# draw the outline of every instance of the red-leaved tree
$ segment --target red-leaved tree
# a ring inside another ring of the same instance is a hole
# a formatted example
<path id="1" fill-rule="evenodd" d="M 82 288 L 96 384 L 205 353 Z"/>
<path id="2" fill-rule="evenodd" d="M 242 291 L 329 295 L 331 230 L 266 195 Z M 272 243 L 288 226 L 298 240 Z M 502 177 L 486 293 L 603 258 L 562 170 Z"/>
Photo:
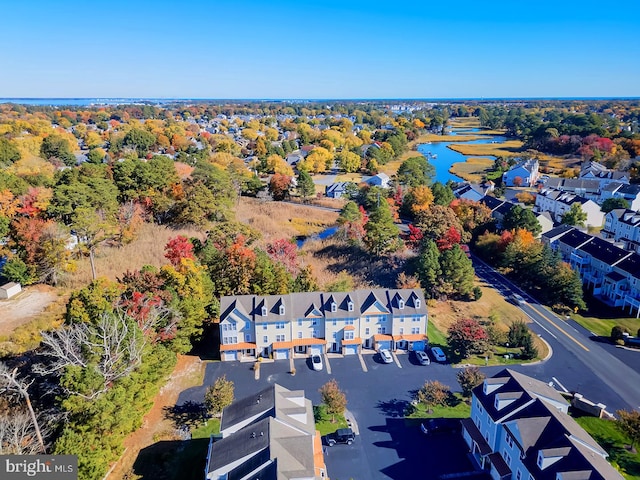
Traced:
<path id="1" fill-rule="evenodd" d="M 461 235 L 452 225 L 444 234 L 443 236 L 436 241 L 439 251 L 450 250 L 455 245 L 461 243 Z"/>
<path id="2" fill-rule="evenodd" d="M 458 320 L 451 325 L 448 330 L 448 342 L 451 347 L 460 354 L 462 358 L 467 358 L 470 354 L 486 352 L 489 346 L 488 335 L 484 329 L 476 320 L 468 318 L 464 318 Z"/>
<path id="3" fill-rule="evenodd" d="M 177 236 L 169 241 L 165 247 L 165 257 L 170 261 L 173 266 L 177 268 L 183 259 L 194 259 L 193 246 L 192 244 L 186 236 Z"/>
<path id="4" fill-rule="evenodd" d="M 267 253 L 271 259 L 284 265 L 288 272 L 294 275 L 297 273 L 299 268 L 297 254 L 297 245 L 287 239 L 279 239 L 267 245 Z"/>

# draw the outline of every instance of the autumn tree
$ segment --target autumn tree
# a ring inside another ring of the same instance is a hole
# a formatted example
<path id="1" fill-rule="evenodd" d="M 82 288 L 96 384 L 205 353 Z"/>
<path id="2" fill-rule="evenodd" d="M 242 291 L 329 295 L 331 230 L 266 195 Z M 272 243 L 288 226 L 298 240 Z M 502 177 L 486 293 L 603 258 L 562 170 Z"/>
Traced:
<path id="1" fill-rule="evenodd" d="M 423 232 L 424 236 L 435 240 L 442 237 L 450 227 L 454 227 L 457 231 L 463 233 L 463 227 L 452 209 L 447 206 L 433 204 L 429 210 L 420 214 L 415 223 Z M 461 240 L 464 242 L 468 241 L 468 237 Z"/>
<path id="2" fill-rule="evenodd" d="M 62 162 L 64 165 L 71 166 L 75 165 L 76 159 L 72 152 L 71 147 L 67 139 L 57 134 L 53 134 L 48 136 L 43 140 L 40 151 L 42 157 L 48 160 L 56 159 Z"/>
<path id="3" fill-rule="evenodd" d="M 319 390 L 323 404 L 326 406 L 326 412 L 332 416 L 332 422 L 335 422 L 336 415 L 343 415 L 346 408 L 347 402 L 345 394 L 340 390 L 337 380 L 333 379 L 323 385 Z"/>
<path id="4" fill-rule="evenodd" d="M 461 242 L 461 236 L 459 232 L 452 226 L 443 234 L 443 236 L 437 239 L 436 242 L 438 248 L 441 252 L 443 251 L 452 249 L 455 245 L 459 245 Z"/>
<path id="5" fill-rule="evenodd" d="M 193 245 L 189 239 L 185 236 L 181 235 L 168 240 L 170 241 L 165 246 L 165 258 L 167 258 L 174 267 L 178 267 L 181 263 L 183 259 L 195 259 Z"/>
<path id="6" fill-rule="evenodd" d="M 6 138 L 0 137 L 0 167 L 5 167 L 10 165 L 20 160 L 21 156 L 20 152 L 13 142 Z"/>
<path id="7" fill-rule="evenodd" d="M 418 186 L 409 188 L 409 189 L 403 199 L 402 206 L 403 211 L 410 215 L 413 218 L 421 218 L 421 216 L 428 212 L 434 201 L 434 197 L 430 188 L 426 185 L 418 185 Z"/>
<path id="8" fill-rule="evenodd" d="M 456 375 L 457 380 L 461 387 L 463 396 L 470 397 L 473 389 L 477 386 L 483 383 L 483 382 L 486 377 L 480 370 L 477 366 L 471 366 L 458 371 Z"/>
<path id="9" fill-rule="evenodd" d="M 628 410 L 619 410 L 615 413 L 618 415 L 618 420 L 616 421 L 616 425 L 620 431 L 628 437 L 631 442 L 631 448 L 632 452 L 635 452 L 635 446 L 640 440 L 640 412 L 636 410 L 626 411 Z"/>
<path id="10" fill-rule="evenodd" d="M 214 384 L 210 386 L 206 389 L 204 402 L 209 414 L 215 417 L 219 417 L 221 415 L 224 408 L 232 403 L 234 399 L 234 384 L 231 380 L 227 380 L 225 374 L 215 380 Z"/>
<path id="11" fill-rule="evenodd" d="M 139 157 L 143 157 L 154 143 L 156 142 L 156 137 L 149 131 L 138 128 L 133 128 L 124 136 L 124 145 L 132 148 L 136 150 Z"/>
<path id="12" fill-rule="evenodd" d="M 563 224 L 575 226 L 584 226 L 587 219 L 587 214 L 581 207 L 580 203 L 573 203 L 568 211 L 563 214 L 561 223 Z"/>
<path id="13" fill-rule="evenodd" d="M 448 328 L 448 344 L 461 355 L 462 358 L 466 358 L 472 354 L 486 352 L 489 346 L 487 333 L 481 325 L 476 320 L 468 318 L 464 318 L 456 321 Z"/>
<path id="14" fill-rule="evenodd" d="M 288 197 L 291 186 L 291 177 L 279 174 L 274 174 L 271 178 L 269 184 L 269 191 L 272 195 L 274 200 L 281 201 Z"/>
<path id="15" fill-rule="evenodd" d="M 442 406 L 446 406 L 451 395 L 451 391 L 449 386 L 445 385 L 435 379 L 434 381 L 428 381 L 416 392 L 416 400 L 428 407 Z"/>
<path id="16" fill-rule="evenodd" d="M 361 165 L 361 157 L 355 153 L 350 151 L 344 150 L 337 155 L 337 160 L 339 168 L 347 173 L 351 173 L 356 172 L 360 169 Z"/>

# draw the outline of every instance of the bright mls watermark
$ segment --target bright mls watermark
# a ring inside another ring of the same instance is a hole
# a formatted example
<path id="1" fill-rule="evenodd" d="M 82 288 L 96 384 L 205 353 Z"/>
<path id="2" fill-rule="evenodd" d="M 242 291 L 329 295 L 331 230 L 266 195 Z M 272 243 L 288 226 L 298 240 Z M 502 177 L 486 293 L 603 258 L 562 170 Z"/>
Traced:
<path id="1" fill-rule="evenodd" d="M 62 480 L 77 480 L 78 462 L 77 456 L 71 455 L 0 455 L 0 479 L 5 480 L 31 479 Z"/>

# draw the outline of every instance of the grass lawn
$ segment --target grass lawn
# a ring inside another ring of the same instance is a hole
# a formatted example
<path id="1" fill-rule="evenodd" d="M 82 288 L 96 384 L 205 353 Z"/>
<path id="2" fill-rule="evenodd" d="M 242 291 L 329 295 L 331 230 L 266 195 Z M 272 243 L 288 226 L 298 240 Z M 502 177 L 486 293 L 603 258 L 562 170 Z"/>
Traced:
<path id="1" fill-rule="evenodd" d="M 615 422 L 608 420 L 600 419 L 593 417 L 582 416 L 575 419 L 579 425 L 587 431 L 610 455 L 608 460 L 615 466 L 618 465 L 621 472 L 626 479 L 633 480 L 640 480 L 640 453 L 633 454 L 624 447 L 630 444 L 629 439 L 616 428 Z"/>
<path id="2" fill-rule="evenodd" d="M 332 421 L 332 416 L 326 412 L 326 405 L 320 405 L 318 406 L 313 406 L 314 416 L 316 427 L 322 436 L 332 433 L 341 428 L 347 428 L 348 425 L 343 415 L 336 415 L 335 421 Z"/>
<path id="3" fill-rule="evenodd" d="M 209 439 L 211 435 L 220 433 L 220 418 L 210 418 L 206 423 L 206 424 L 191 430 L 191 434 L 193 439 L 204 438 Z"/>
<path id="4" fill-rule="evenodd" d="M 411 419 L 434 418 L 466 418 L 470 417 L 471 407 L 464 397 L 459 393 L 454 393 L 447 406 L 440 406 L 428 407 L 420 403 L 410 407 L 412 411 L 405 417 Z"/>
<path id="5" fill-rule="evenodd" d="M 470 157 L 464 162 L 454 163 L 449 170 L 449 172 L 458 176 L 468 181 L 476 183 L 480 183 L 489 170 L 493 167 L 494 162 L 492 159 L 484 157 Z"/>
<path id="6" fill-rule="evenodd" d="M 609 337 L 614 326 L 619 325 L 627 329 L 634 337 L 640 327 L 640 320 L 632 317 L 620 318 L 601 318 L 589 316 L 583 316 L 579 314 L 572 314 L 571 318 L 584 327 L 597 335 L 605 337 Z"/>

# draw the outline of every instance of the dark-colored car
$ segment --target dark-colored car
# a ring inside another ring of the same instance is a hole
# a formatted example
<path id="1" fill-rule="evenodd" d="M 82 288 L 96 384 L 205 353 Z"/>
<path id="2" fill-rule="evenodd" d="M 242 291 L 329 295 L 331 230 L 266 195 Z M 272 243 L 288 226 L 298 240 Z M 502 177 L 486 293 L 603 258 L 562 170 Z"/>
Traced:
<path id="1" fill-rule="evenodd" d="M 427 435 L 433 435 L 459 432 L 461 429 L 461 424 L 459 419 L 451 418 L 433 418 L 421 423 L 421 431 Z"/>
<path id="2" fill-rule="evenodd" d="M 338 429 L 335 433 L 326 435 L 325 440 L 326 444 L 331 447 L 339 443 L 351 445 L 355 439 L 355 434 L 349 427 L 344 429 Z"/>

